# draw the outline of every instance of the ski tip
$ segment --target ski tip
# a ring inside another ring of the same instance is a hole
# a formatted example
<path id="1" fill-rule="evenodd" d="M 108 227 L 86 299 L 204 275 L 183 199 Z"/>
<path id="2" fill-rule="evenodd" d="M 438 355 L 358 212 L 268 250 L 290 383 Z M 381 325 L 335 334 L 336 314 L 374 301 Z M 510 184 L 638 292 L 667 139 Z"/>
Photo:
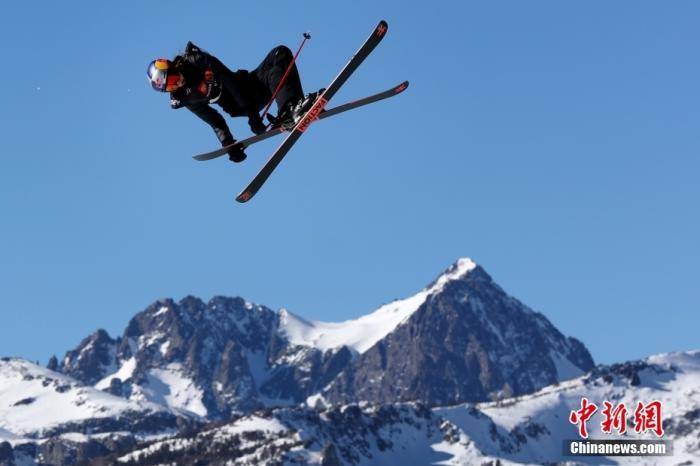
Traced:
<path id="1" fill-rule="evenodd" d="M 403 92 L 407 89 L 409 85 L 409 81 L 405 81 L 393 89 L 396 94 Z"/>
<path id="2" fill-rule="evenodd" d="M 375 30 L 375 35 L 379 37 L 383 37 L 386 33 L 388 29 L 388 24 L 385 20 L 381 20 L 377 26 Z"/>
<path id="3" fill-rule="evenodd" d="M 244 203 L 248 201 L 253 197 L 253 193 L 248 190 L 241 193 L 236 197 L 236 201 L 240 203 Z"/>

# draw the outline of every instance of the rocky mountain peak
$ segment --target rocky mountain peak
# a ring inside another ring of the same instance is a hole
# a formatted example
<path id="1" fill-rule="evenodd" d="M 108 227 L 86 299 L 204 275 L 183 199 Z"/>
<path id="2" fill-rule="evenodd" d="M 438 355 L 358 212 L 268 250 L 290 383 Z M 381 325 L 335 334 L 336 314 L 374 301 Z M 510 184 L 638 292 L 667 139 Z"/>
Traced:
<path id="1" fill-rule="evenodd" d="M 97 382 L 108 373 L 115 368 L 115 361 L 116 347 L 118 342 L 110 337 L 106 331 L 102 329 L 98 330 L 83 340 L 81 342 L 76 349 L 68 352 L 59 367 L 62 372 L 91 385 Z"/>
<path id="2" fill-rule="evenodd" d="M 448 268 L 425 289 L 434 292 L 440 292 L 444 286 L 451 281 L 463 279 L 479 268 L 478 273 L 485 273 L 482 268 L 475 263 L 471 258 L 465 257 L 459 259 Z"/>
<path id="3" fill-rule="evenodd" d="M 578 340 L 565 337 L 541 314 L 535 312 L 508 294 L 479 266 L 469 259 L 461 259 L 450 267 L 422 292 L 403 302 L 411 304 L 403 319 L 388 333 L 360 355 L 323 391 L 323 396 L 333 404 L 366 400 L 374 403 L 419 401 L 431 405 L 442 405 L 466 402 L 477 402 L 533 392 L 547 385 L 581 375 L 595 366 L 591 356 Z"/>

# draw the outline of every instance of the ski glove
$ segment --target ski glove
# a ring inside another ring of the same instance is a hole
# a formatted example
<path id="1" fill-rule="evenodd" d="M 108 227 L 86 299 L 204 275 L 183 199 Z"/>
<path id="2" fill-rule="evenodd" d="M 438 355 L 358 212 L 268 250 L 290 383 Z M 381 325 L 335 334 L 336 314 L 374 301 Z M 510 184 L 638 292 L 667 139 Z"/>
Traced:
<path id="1" fill-rule="evenodd" d="M 261 134 L 266 132 L 266 127 L 261 118 L 257 113 L 250 113 L 248 121 L 251 131 L 257 135 Z"/>
<path id="2" fill-rule="evenodd" d="M 233 162 L 239 163 L 245 160 L 247 156 L 244 151 L 244 149 L 241 145 L 237 145 L 230 148 L 227 152 L 229 159 Z"/>

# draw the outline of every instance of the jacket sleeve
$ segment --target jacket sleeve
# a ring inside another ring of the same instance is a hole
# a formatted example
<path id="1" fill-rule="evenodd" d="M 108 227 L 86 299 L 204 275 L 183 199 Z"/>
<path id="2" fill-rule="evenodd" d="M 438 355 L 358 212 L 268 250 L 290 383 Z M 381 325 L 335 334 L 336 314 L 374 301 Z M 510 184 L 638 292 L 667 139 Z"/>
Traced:
<path id="1" fill-rule="evenodd" d="M 203 104 L 188 105 L 187 108 L 201 119 L 211 126 L 220 142 L 222 146 L 230 145 L 235 141 L 222 115 L 207 104 L 201 103 Z"/>

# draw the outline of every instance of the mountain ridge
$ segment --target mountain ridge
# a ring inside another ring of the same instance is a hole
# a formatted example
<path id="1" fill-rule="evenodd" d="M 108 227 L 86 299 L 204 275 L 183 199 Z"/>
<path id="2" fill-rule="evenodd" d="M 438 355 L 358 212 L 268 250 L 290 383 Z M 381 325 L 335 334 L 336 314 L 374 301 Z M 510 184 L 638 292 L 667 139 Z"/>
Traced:
<path id="1" fill-rule="evenodd" d="M 459 259 L 413 296 L 389 302 L 360 317 L 338 323 L 306 320 L 282 308 L 277 312 L 239 297 L 215 296 L 207 302 L 190 295 L 177 302 L 171 299 L 160 299 L 132 318 L 121 337 L 113 338 L 100 329 L 67 353 L 56 369 L 90 385 L 128 399 L 152 401 L 203 419 L 223 419 L 234 413 L 244 413 L 267 406 L 290 405 L 312 398 L 325 403 L 417 401 L 431 406 L 466 401 L 479 401 L 530 392 L 566 377 L 574 377 L 594 367 L 593 360 L 584 345 L 574 338 L 562 335 L 546 318 L 507 294 L 480 265 L 468 258 Z M 513 342 L 519 342 L 521 354 L 512 355 Z M 396 391 L 396 380 L 404 389 Z"/>

